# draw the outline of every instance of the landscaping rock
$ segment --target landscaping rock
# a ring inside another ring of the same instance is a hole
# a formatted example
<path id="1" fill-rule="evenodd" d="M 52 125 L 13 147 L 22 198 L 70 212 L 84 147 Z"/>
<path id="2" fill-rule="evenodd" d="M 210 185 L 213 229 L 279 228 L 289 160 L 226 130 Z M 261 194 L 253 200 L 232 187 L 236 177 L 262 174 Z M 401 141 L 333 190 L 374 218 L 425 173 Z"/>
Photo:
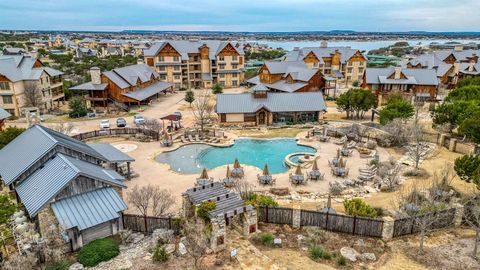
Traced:
<path id="1" fill-rule="evenodd" d="M 178 248 L 178 252 L 179 256 L 183 256 L 187 254 L 187 251 L 185 245 L 181 242 L 180 241 Z"/>
<path id="2" fill-rule="evenodd" d="M 347 259 L 348 260 L 352 262 L 358 261 L 357 260 L 357 254 L 358 254 L 356 250 L 352 248 L 348 247 L 342 247 L 340 250 L 341 255 Z"/>
<path id="3" fill-rule="evenodd" d="M 153 231 L 152 236 L 152 237 L 157 243 L 164 244 L 172 243 L 174 239 L 174 232 L 173 230 L 163 229 L 157 229 Z"/>
<path id="4" fill-rule="evenodd" d="M 368 260 L 372 261 L 376 261 L 376 257 L 374 253 L 363 253 L 358 257 L 363 261 Z"/>
<path id="5" fill-rule="evenodd" d="M 70 270 L 82 270 L 84 269 L 83 265 L 77 262 L 78 263 L 75 263 L 69 266 L 71 267 L 67 268 Z"/>
<path id="6" fill-rule="evenodd" d="M 165 251 L 169 254 L 173 254 L 171 253 L 175 252 L 175 244 L 168 244 L 164 245 Z"/>

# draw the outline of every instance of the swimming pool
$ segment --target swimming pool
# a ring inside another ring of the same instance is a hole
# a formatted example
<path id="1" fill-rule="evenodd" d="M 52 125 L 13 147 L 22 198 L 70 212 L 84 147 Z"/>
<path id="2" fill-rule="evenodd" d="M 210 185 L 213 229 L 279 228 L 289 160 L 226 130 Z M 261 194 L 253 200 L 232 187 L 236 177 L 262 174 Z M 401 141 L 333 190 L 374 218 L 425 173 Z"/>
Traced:
<path id="1" fill-rule="evenodd" d="M 241 164 L 247 164 L 263 169 L 264 164 L 267 163 L 271 173 L 281 173 L 287 171 L 288 167 L 284 164 L 284 157 L 291 153 L 302 152 L 315 153 L 316 149 L 306 146 L 298 145 L 295 139 L 290 138 L 272 139 L 269 140 L 257 139 L 240 138 L 230 147 L 216 147 L 203 144 L 191 144 L 183 146 L 173 151 L 160 154 L 155 159 L 161 163 L 168 163 L 172 170 L 181 173 L 188 174 L 199 173 L 204 167 L 211 169 L 228 164 L 233 164 L 235 158 L 238 158 Z"/>

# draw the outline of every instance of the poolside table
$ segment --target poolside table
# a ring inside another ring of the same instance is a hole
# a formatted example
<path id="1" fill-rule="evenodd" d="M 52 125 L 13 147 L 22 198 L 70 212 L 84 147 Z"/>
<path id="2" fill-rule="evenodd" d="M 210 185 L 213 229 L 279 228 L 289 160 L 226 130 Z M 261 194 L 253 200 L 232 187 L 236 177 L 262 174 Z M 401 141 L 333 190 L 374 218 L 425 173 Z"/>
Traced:
<path id="1" fill-rule="evenodd" d="M 339 163 L 340 159 L 336 158 L 332 159 L 331 163 L 333 166 L 337 166 Z"/>
<path id="2" fill-rule="evenodd" d="M 235 179 L 234 179 L 230 177 L 228 178 L 224 178 L 223 181 L 225 187 L 232 187 L 235 182 Z"/>
<path id="3" fill-rule="evenodd" d="M 232 177 L 243 177 L 244 175 L 244 173 L 243 168 L 236 168 L 232 169 L 231 173 Z"/>
<path id="4" fill-rule="evenodd" d="M 302 175 L 293 175 L 290 177 L 293 183 L 296 184 L 302 184 L 305 180 L 304 176 Z"/>
<path id="5" fill-rule="evenodd" d="M 260 183 L 263 184 L 271 184 L 273 180 L 273 177 L 270 175 L 262 175 L 258 177 Z"/>
<path id="6" fill-rule="evenodd" d="M 322 174 L 321 173 L 320 171 L 311 171 L 307 174 L 309 174 L 310 179 L 314 180 L 318 180 L 320 179 Z"/>

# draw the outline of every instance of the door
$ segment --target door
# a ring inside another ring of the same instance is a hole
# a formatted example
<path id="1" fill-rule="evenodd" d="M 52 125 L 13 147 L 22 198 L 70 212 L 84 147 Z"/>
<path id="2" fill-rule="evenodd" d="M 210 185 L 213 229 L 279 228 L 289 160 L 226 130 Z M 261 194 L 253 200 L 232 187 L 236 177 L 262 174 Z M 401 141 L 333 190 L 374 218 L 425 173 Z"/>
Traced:
<path id="1" fill-rule="evenodd" d="M 94 240 L 104 238 L 108 236 L 112 235 L 112 226 L 110 221 L 104 223 L 102 223 L 90 228 L 86 229 L 82 231 L 81 232 L 83 242 L 83 246 L 90 242 Z"/>
<path id="2" fill-rule="evenodd" d="M 263 111 L 259 113 L 258 117 L 258 121 L 259 125 L 265 125 L 266 123 L 266 113 Z"/>

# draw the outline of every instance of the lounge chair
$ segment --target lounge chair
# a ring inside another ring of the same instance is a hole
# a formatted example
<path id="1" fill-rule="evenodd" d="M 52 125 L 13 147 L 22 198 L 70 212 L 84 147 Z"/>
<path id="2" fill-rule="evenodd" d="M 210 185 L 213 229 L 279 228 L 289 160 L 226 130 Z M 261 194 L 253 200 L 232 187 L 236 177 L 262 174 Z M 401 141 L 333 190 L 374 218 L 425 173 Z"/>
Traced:
<path id="1" fill-rule="evenodd" d="M 195 141 L 198 142 L 200 141 L 199 136 L 197 133 L 195 136 Z"/>
<path id="2" fill-rule="evenodd" d="M 339 139 L 336 139 L 332 142 L 338 145 L 343 145 L 347 140 L 347 139 L 345 136 Z"/>
<path id="3" fill-rule="evenodd" d="M 180 138 L 181 142 L 184 143 L 186 142 L 186 140 L 184 136 L 182 135 Z"/>
<path id="4" fill-rule="evenodd" d="M 352 149 L 355 148 L 355 147 L 357 143 L 354 141 L 352 141 L 348 143 L 347 147 L 348 149 Z"/>
<path id="5" fill-rule="evenodd" d="M 194 140 L 191 134 L 188 135 L 188 140 L 191 142 L 195 141 Z"/>

